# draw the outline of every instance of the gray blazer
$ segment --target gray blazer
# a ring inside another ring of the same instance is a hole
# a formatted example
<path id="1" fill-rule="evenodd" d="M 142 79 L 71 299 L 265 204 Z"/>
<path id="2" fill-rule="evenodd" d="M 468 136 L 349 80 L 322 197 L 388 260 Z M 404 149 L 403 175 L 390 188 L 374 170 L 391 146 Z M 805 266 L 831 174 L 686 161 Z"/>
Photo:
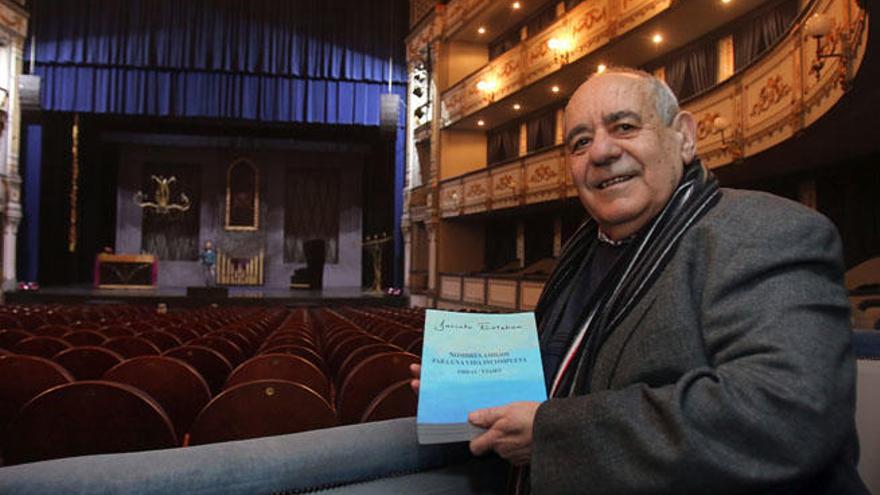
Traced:
<path id="1" fill-rule="evenodd" d="M 867 492 L 856 472 L 857 446 L 853 420 L 855 367 L 850 344 L 849 308 L 842 280 L 841 242 L 834 226 L 824 217 L 796 203 L 762 193 L 723 189 L 721 201 L 685 234 L 662 275 L 601 347 L 597 358 L 588 395 L 547 401 L 539 408 L 535 421 L 531 473 L 532 493 L 649 494 L 806 493 L 846 494 Z"/>

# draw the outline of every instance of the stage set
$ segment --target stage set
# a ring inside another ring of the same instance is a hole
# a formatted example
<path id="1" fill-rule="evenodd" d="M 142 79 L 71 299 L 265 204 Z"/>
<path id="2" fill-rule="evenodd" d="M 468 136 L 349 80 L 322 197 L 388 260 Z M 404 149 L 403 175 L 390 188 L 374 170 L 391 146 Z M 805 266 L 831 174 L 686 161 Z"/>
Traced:
<path id="1" fill-rule="evenodd" d="M 255 25 L 285 27 L 254 38 L 240 31 L 241 13 L 230 3 L 201 16 L 190 6 L 164 2 L 167 7 L 129 19 L 128 10 L 98 9 L 72 21 L 58 4 L 35 5 L 32 14 L 37 19 L 32 71 L 41 88 L 21 105 L 21 133 L 22 217 L 16 248 L 3 261 L 18 268 L 6 270 L 4 285 L 8 302 L 136 302 L 177 305 L 223 300 L 233 304 L 402 304 L 404 300 L 374 289 L 403 286 L 403 242 L 401 230 L 407 71 L 403 42 L 407 29 L 405 0 L 380 6 L 357 6 L 358 15 L 344 19 L 325 13 L 341 6 L 298 5 L 255 13 Z M 138 35 L 168 21 L 160 13 L 198 20 L 172 27 L 167 37 L 145 42 Z M 85 33 L 95 21 L 106 27 L 134 23 L 129 29 L 95 38 L 68 38 L 67 29 Z M 39 290 L 13 290 L 16 282 L 38 282 Z M 237 35 L 221 41 L 212 36 L 220 26 Z M 225 289 L 209 292 L 196 290 L 207 285 Z M 208 264 L 203 256 L 208 242 L 212 248 Z M 320 27 L 304 20 L 327 18 Z M 115 50 L 119 46 L 137 46 L 130 50 Z"/>

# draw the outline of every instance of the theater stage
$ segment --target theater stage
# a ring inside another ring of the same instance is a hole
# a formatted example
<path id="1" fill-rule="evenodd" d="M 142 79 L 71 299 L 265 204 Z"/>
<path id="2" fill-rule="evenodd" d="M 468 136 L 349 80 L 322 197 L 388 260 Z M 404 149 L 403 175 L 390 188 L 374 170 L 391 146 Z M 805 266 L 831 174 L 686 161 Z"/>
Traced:
<path id="1" fill-rule="evenodd" d="M 197 307 L 212 304 L 247 306 L 275 306 L 298 307 L 321 306 L 368 305 L 408 306 L 409 296 L 393 296 L 378 294 L 358 287 L 342 288 L 326 288 L 321 291 L 285 289 L 271 289 L 252 287 L 228 287 L 228 298 L 188 296 L 186 287 L 165 287 L 141 289 L 99 289 L 90 285 L 68 286 L 44 287 L 34 291 L 12 291 L 4 293 L 5 303 L 41 303 L 92 304 L 135 304 L 156 305 L 163 302 L 169 308 Z"/>

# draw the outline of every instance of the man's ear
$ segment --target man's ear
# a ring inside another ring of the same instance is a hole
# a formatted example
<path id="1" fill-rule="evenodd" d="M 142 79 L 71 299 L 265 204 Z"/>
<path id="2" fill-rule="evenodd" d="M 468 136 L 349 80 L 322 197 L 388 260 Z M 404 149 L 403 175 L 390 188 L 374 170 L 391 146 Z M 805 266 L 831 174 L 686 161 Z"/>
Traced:
<path id="1" fill-rule="evenodd" d="M 680 141 L 680 149 L 682 161 L 686 164 L 691 162 L 694 158 L 696 154 L 696 124 L 693 116 L 690 112 L 684 111 L 680 111 L 673 120 L 672 127 Z"/>

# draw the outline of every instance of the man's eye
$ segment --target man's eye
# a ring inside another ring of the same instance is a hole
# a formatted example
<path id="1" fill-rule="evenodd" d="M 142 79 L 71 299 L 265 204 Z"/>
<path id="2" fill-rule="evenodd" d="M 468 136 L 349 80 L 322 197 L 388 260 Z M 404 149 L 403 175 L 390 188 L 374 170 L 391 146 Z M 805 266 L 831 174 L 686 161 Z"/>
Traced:
<path id="1" fill-rule="evenodd" d="M 572 145 L 572 151 L 576 151 L 583 148 L 584 147 L 589 145 L 591 141 L 591 139 L 586 137 L 582 137 L 575 140 Z"/>
<path id="2" fill-rule="evenodd" d="M 617 126 L 617 130 L 620 132 L 629 132 L 635 130 L 636 128 L 633 124 L 622 123 Z"/>

